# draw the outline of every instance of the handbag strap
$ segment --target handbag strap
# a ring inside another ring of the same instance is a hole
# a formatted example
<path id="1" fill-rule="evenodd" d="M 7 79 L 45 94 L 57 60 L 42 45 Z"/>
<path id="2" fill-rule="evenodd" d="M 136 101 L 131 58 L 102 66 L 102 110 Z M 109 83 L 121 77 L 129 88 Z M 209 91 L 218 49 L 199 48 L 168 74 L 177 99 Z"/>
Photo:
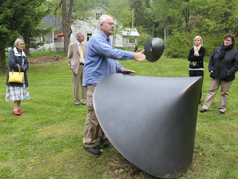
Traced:
<path id="1" fill-rule="evenodd" d="M 20 73 L 20 68 L 19 64 L 17 64 L 19 71 L 19 76 L 21 72 Z M 14 69 L 12 69 L 12 76 L 14 72 Z"/>

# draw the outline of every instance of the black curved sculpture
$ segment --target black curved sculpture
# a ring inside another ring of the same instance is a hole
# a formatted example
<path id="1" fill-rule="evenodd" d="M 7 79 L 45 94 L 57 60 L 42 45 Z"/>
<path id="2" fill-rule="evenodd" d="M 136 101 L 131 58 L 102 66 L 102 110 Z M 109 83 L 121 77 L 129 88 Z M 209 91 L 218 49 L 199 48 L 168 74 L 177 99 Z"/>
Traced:
<path id="1" fill-rule="evenodd" d="M 152 39 L 148 39 L 145 44 L 144 48 L 145 50 L 144 54 L 146 55 L 146 59 L 151 62 L 155 62 L 156 61 L 160 58 L 163 53 L 165 45 L 164 44 L 163 40 L 159 38 L 150 38 Z"/>
<path id="2" fill-rule="evenodd" d="M 192 164 L 196 126 L 199 96 L 203 77 L 150 77 L 119 74 L 118 73 L 109 76 L 100 81 L 95 90 L 94 95 L 94 103 L 95 111 L 101 126 L 108 138 L 114 146 L 123 156 L 140 169 L 154 176 L 162 178 L 176 178 L 187 172 L 188 168 Z"/>

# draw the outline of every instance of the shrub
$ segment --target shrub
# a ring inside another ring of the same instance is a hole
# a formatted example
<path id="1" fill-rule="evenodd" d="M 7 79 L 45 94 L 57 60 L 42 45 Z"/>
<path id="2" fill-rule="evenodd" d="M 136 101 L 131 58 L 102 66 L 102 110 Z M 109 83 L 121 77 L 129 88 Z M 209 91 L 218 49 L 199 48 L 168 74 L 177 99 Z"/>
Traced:
<path id="1" fill-rule="evenodd" d="M 138 37 L 137 38 L 137 44 L 140 46 L 144 46 L 147 40 L 153 37 L 150 37 L 152 36 L 147 33 L 142 31 L 138 33 L 141 35 Z"/>
<path id="2" fill-rule="evenodd" d="M 178 32 L 174 32 L 173 35 L 169 36 L 165 43 L 165 50 L 164 54 L 167 56 L 169 56 L 175 58 L 187 58 L 189 53 L 189 51 L 193 46 L 193 40 L 195 36 L 199 35 L 200 34 L 192 33 Z M 205 61 L 209 60 L 210 55 L 212 54 L 215 48 L 222 45 L 223 43 L 223 38 L 224 34 L 220 34 L 216 35 L 217 34 L 211 34 L 213 35 L 202 36 L 203 42 L 203 46 L 206 50 Z M 235 44 L 235 47 L 237 47 L 237 44 Z"/>
<path id="3" fill-rule="evenodd" d="M 167 57 L 168 56 L 175 58 L 187 58 L 189 53 L 189 50 L 192 48 L 193 44 L 193 40 L 194 36 L 193 35 L 182 32 L 174 32 L 173 35 L 168 38 L 165 43 L 165 49 L 164 53 Z"/>

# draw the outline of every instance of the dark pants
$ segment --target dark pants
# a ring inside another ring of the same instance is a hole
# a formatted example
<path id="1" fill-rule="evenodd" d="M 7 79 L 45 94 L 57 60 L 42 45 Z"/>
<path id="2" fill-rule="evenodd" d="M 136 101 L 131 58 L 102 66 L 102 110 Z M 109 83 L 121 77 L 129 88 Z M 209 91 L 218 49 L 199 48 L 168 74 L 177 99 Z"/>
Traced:
<path id="1" fill-rule="evenodd" d="M 200 76 L 204 77 L 202 76 L 204 76 L 204 71 L 202 70 L 189 70 L 189 77 Z M 202 85 L 201 87 L 200 95 L 199 102 L 200 103 L 201 102 L 202 90 Z M 203 77 L 202 79 L 202 83 L 203 85 Z"/>

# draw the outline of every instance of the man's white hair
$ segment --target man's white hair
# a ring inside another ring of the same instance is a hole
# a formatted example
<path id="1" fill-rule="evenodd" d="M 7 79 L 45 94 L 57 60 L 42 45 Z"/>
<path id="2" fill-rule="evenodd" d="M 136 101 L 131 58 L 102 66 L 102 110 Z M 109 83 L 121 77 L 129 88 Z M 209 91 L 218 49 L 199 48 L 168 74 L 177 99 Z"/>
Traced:
<path id="1" fill-rule="evenodd" d="M 109 18 L 107 17 L 114 19 L 109 15 L 104 14 L 106 15 L 101 15 L 99 21 L 99 30 L 100 28 L 100 24 L 105 23 L 107 18 Z"/>
<path id="2" fill-rule="evenodd" d="M 83 32 L 82 31 L 78 31 L 76 34 L 76 38 L 79 37 L 80 37 L 80 36 Z"/>

